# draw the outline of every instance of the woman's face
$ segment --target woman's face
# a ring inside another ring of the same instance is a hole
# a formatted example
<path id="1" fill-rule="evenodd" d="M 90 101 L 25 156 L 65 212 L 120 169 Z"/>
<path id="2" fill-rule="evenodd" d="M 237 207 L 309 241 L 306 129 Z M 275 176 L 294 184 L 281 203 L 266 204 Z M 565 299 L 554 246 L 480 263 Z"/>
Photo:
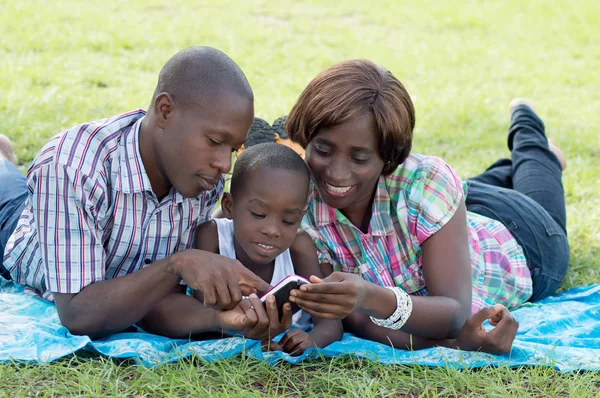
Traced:
<path id="1" fill-rule="evenodd" d="M 356 223 L 349 214 L 357 216 L 369 208 L 376 185 L 384 166 L 384 162 L 379 153 L 374 116 L 369 111 L 342 124 L 327 128 L 321 128 L 309 143 L 306 149 L 306 160 L 313 174 L 316 186 L 322 198 L 327 205 L 341 210 L 352 222 Z"/>

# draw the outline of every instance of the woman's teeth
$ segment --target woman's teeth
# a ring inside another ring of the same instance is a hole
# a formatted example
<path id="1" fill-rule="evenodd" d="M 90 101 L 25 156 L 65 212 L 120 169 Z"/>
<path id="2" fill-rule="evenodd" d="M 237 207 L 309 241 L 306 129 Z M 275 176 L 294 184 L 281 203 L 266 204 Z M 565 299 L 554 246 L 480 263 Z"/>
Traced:
<path id="1" fill-rule="evenodd" d="M 325 183 L 326 186 L 329 191 L 333 193 L 343 194 L 348 192 L 352 187 L 353 186 L 339 187 L 338 187 Z"/>
<path id="2" fill-rule="evenodd" d="M 264 249 L 269 250 L 273 249 L 275 247 L 273 246 L 266 245 L 264 244 L 258 243 L 258 246 Z"/>

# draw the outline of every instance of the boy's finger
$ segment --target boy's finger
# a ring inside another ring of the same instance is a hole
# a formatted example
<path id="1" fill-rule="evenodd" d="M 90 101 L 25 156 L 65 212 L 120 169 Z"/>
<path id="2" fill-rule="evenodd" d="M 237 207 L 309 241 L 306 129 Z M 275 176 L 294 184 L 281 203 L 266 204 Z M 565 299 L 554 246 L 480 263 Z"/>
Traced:
<path id="1" fill-rule="evenodd" d="M 279 342 L 279 344 L 283 347 L 285 347 L 286 343 L 294 336 L 297 334 L 300 329 L 292 329 L 285 333 L 285 334 Z"/>
<path id="2" fill-rule="evenodd" d="M 310 282 L 313 283 L 323 283 L 323 280 L 320 278 L 314 275 L 311 275 L 309 279 Z"/>

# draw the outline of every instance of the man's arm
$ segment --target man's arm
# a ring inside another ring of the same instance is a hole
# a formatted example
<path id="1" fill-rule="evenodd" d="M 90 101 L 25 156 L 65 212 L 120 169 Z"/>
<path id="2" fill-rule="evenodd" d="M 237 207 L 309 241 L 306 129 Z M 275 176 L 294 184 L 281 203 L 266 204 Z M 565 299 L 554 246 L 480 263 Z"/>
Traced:
<path id="1" fill-rule="evenodd" d="M 138 324 L 142 328 L 151 333 L 167 336 L 173 338 L 196 338 L 205 333 L 222 333 L 216 322 L 216 310 L 206 307 L 200 302 L 193 297 L 186 295 L 186 287 L 182 285 L 178 285 L 165 298 L 158 302 L 151 310 Z"/>
<path id="2" fill-rule="evenodd" d="M 53 293 L 56 306 L 61 323 L 73 334 L 80 335 L 87 335 L 93 338 L 101 337 L 124 329 L 139 321 L 144 315 L 162 299 L 166 297 L 179 283 L 179 277 L 169 271 L 169 258 L 158 261 L 136 272 L 118 278 L 96 282 L 89 285 L 76 294 L 58 293 Z"/>
<path id="3" fill-rule="evenodd" d="M 232 309 L 239 303 L 243 293 L 247 295 L 254 291 L 268 289 L 269 285 L 238 262 L 216 254 L 194 249 L 189 249 L 174 254 L 158 261 L 140 270 L 118 278 L 96 282 L 87 286 L 76 294 L 66 294 L 54 293 L 58 313 L 62 323 L 74 334 L 82 334 L 94 337 L 101 337 L 124 329 L 138 322 L 163 299 L 170 295 L 181 279 L 185 280 L 189 286 L 204 293 L 204 304 L 211 307 Z"/>

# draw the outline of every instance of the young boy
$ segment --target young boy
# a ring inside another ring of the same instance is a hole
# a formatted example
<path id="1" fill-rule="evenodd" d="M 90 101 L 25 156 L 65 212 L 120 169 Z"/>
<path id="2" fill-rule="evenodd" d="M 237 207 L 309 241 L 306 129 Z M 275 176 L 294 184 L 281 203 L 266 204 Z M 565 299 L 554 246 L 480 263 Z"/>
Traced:
<path id="1" fill-rule="evenodd" d="M 308 167 L 300 156 L 287 146 L 273 143 L 266 143 L 248 147 L 236 161 L 231 183 L 231 193 L 225 193 L 222 200 L 222 211 L 226 218 L 212 220 L 199 226 L 196 233 L 196 248 L 236 259 L 257 275 L 274 286 L 288 275 L 297 274 L 308 279 L 312 275 L 321 277 L 314 244 L 308 234 L 298 229 L 306 208 L 310 175 Z M 323 347 L 341 338 L 343 331 L 341 321 L 313 318 L 314 328 L 309 332 L 302 330 L 310 328 L 310 316 L 299 311 L 293 318 L 295 328 L 288 331 L 278 344 L 272 341 L 269 336 L 263 336 L 263 345 L 272 350 L 281 350 L 298 356 L 311 347 Z M 277 314 L 274 298 L 270 297 L 266 303 L 270 324 L 283 325 L 283 330 L 289 328 L 291 307 L 289 303 L 283 306 L 283 314 Z M 195 293 L 200 300 L 202 295 Z M 277 330 L 277 326 L 270 329 Z"/>

